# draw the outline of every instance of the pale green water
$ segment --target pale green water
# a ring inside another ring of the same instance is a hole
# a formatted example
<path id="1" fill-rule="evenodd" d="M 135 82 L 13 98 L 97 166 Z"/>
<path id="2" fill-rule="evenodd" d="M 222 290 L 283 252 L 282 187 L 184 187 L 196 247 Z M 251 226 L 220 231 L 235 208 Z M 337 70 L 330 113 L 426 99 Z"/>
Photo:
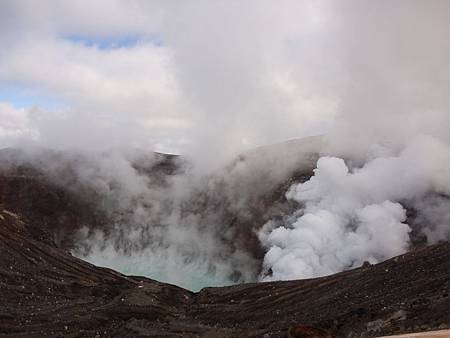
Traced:
<path id="1" fill-rule="evenodd" d="M 230 268 L 224 264 L 216 264 L 214 269 L 209 268 L 208 263 L 194 261 L 187 264 L 179 258 L 175 257 L 161 257 L 149 252 L 144 252 L 133 255 L 121 255 L 112 250 L 105 249 L 101 251 L 92 253 L 81 258 L 89 262 L 98 266 L 107 267 L 128 275 L 144 276 L 162 282 L 173 284 L 195 292 L 200 290 L 205 287 L 222 286 L 231 285 L 235 283 L 229 279 L 230 273 Z"/>

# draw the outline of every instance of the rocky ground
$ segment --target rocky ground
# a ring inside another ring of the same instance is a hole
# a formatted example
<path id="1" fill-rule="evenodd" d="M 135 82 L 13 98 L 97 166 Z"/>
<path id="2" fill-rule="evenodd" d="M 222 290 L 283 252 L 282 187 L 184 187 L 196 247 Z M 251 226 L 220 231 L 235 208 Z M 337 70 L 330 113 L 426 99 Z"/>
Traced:
<path id="1" fill-rule="evenodd" d="M 25 219 L 3 208 L 0 213 L 0 336 L 11 337 L 285 337 L 289 327 L 298 324 L 307 324 L 326 329 L 335 337 L 372 337 L 387 334 L 450 328 L 450 243 L 444 243 L 419 250 L 373 266 L 367 266 L 328 277 L 308 280 L 239 285 L 221 288 L 208 288 L 196 293 L 138 276 L 125 276 L 111 270 L 95 267 L 33 236 Z"/>

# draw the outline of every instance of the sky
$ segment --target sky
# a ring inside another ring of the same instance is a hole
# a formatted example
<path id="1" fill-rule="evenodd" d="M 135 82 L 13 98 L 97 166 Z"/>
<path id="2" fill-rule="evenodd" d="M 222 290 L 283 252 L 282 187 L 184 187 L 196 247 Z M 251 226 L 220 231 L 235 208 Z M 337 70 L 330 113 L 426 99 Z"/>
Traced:
<path id="1" fill-rule="evenodd" d="M 328 49 L 326 13 L 322 2 L 283 1 L 282 5 L 269 1 L 224 2 L 216 1 L 175 2 L 129 0 L 93 1 L 17 1 L 1 0 L 0 5 L 0 115 L 0 146 L 22 146 L 30 143 L 53 148 L 101 149 L 111 147 L 137 147 L 177 153 L 233 154 L 241 150 L 298 137 L 320 134 L 328 130 L 336 113 L 336 97 L 329 87 L 336 85 L 327 73 L 339 71 L 331 59 L 321 59 L 319 50 Z M 320 82 L 327 82 L 320 88 L 315 85 Z"/>
<path id="2" fill-rule="evenodd" d="M 24 146 L 29 144 L 60 149 L 102 150 L 108 148 L 137 148 L 187 154 L 203 164 L 229 158 L 246 149 L 291 139 L 323 134 L 333 134 L 331 146 L 366 149 L 369 144 L 394 143 L 423 129 L 428 133 L 444 135 L 447 128 L 440 122 L 446 117 L 449 47 L 447 36 L 450 6 L 447 1 L 354 1 L 290 1 L 218 1 L 202 0 L 182 2 L 132 0 L 54 1 L 0 0 L 0 146 Z M 332 152 L 348 154 L 340 148 Z"/>

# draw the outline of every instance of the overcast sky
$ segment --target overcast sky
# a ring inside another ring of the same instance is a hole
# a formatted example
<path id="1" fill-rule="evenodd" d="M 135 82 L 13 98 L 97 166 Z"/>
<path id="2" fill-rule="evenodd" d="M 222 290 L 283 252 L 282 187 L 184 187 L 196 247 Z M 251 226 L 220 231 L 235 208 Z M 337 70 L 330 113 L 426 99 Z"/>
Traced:
<path id="1" fill-rule="evenodd" d="M 348 91 L 364 93 L 356 99 L 371 104 L 368 92 L 417 90 L 422 93 L 425 85 L 447 82 L 447 46 L 442 46 L 448 33 L 448 2 L 444 1 L 249 1 L 218 1 L 62 0 L 0 0 L 0 146 L 9 146 L 34 142 L 47 147 L 93 149 L 109 147 L 148 147 L 170 152 L 219 153 L 229 154 L 247 148 L 293 138 L 327 133 L 334 124 L 337 116 L 361 110 L 361 106 L 354 107 Z M 376 112 L 376 103 L 368 109 Z M 414 88 L 416 79 L 421 87 Z"/>
<path id="2" fill-rule="evenodd" d="M 295 137 L 321 133 L 327 129 L 335 111 L 334 99 L 325 88 L 315 88 L 308 83 L 326 74 L 321 68 L 331 66 L 312 52 L 325 44 L 326 14 L 319 2 L 302 3 L 286 1 L 282 6 L 273 1 L 206 1 L 172 2 L 160 1 L 16 1 L 1 0 L 0 5 L 0 36 L 2 47 L 0 51 L 0 135 L 3 146 L 30 139 L 39 140 L 43 145 L 57 147 L 74 147 L 108 143 L 147 146 L 155 145 L 161 149 L 179 151 L 187 147 L 202 147 L 203 140 L 210 147 L 223 142 L 215 139 L 226 137 L 229 148 L 250 147 Z M 315 74 L 310 67 L 319 68 L 319 73 Z"/>

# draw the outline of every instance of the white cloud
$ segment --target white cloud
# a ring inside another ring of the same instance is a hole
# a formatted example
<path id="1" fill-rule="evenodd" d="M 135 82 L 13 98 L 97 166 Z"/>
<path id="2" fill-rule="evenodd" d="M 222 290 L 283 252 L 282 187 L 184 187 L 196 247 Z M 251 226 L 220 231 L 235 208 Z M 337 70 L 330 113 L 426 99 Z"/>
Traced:
<path id="1" fill-rule="evenodd" d="M 35 140 L 39 137 L 38 131 L 33 128 L 30 117 L 31 113 L 30 109 L 18 109 L 6 102 L 0 102 L 0 146 L 16 145 L 23 141 L 29 140 L 30 139 Z"/>
<path id="2" fill-rule="evenodd" d="M 31 88 L 34 92 L 54 96 L 68 104 L 64 115 L 69 117 L 66 129 L 60 119 L 54 124 L 51 116 L 40 140 L 55 140 L 62 131 L 50 129 L 50 125 L 69 130 L 89 124 L 91 133 L 103 133 L 105 124 L 116 125 L 111 131 L 116 134 L 127 133 L 142 136 L 141 142 L 132 137 L 132 144 L 146 145 L 150 142 L 184 145 L 184 150 L 198 155 L 197 161 L 209 162 L 212 158 L 229 156 L 243 148 L 274 142 L 294 137 L 320 133 L 329 128 L 336 110 L 336 98 L 330 90 L 312 84 L 316 73 L 324 78 L 334 62 L 318 57 L 314 39 L 324 39 L 320 35 L 325 25 L 321 8 L 308 2 L 287 1 L 283 7 L 268 1 L 224 5 L 218 2 L 204 1 L 174 4 L 156 1 L 97 1 L 93 3 L 63 1 L 59 2 L 45 1 L 37 6 L 25 1 L 3 2 L 1 30 L 4 36 L 0 62 L 0 80 Z M 102 39 L 121 39 L 135 36 L 136 44 L 113 49 L 97 48 L 95 41 L 101 44 Z M 87 44 L 64 38 L 69 36 L 91 39 L 92 43 Z M 155 39 L 162 41 L 162 45 L 156 46 L 151 42 Z M 313 69 L 309 69 L 313 59 L 316 64 Z M 72 124 L 77 119 L 84 123 Z"/>

